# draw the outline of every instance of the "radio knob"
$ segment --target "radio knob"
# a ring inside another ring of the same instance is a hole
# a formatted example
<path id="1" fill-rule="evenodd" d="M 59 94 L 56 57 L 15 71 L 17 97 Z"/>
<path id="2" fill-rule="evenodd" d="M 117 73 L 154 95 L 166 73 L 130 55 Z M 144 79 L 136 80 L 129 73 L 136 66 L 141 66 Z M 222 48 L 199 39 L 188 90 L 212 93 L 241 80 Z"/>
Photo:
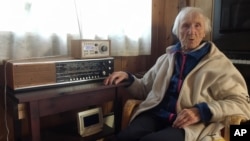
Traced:
<path id="1" fill-rule="evenodd" d="M 105 77 L 106 74 L 106 71 L 102 71 L 102 73 Z"/>
<path id="2" fill-rule="evenodd" d="M 107 51 L 108 49 L 108 47 L 104 45 L 100 47 L 100 51 L 103 52 Z"/>

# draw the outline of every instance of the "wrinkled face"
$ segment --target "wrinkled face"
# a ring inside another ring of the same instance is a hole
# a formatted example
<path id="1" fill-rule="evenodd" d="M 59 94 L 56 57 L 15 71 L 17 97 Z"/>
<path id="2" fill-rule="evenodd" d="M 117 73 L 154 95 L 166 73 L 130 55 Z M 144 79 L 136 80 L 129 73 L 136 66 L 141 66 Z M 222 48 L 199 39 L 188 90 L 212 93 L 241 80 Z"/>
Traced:
<path id="1" fill-rule="evenodd" d="M 197 13 L 190 13 L 183 17 L 183 18 L 180 23 L 179 30 L 179 39 L 184 50 L 189 51 L 194 49 L 198 47 L 200 43 L 203 39 L 204 38 L 206 33 L 205 32 L 205 23 L 204 18 L 203 16 Z"/>

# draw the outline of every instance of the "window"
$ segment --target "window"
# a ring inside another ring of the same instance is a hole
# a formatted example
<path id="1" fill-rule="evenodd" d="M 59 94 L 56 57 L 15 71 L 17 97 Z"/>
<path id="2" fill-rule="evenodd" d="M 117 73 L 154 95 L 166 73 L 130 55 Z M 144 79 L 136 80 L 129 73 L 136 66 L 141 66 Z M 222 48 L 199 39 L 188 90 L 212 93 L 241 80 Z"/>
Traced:
<path id="1" fill-rule="evenodd" d="M 0 60 L 7 59 L 19 59 L 35 57 L 39 57 L 61 55 L 67 55 L 70 53 L 69 46 L 70 39 L 111 39 L 111 56 L 126 56 L 145 55 L 150 54 L 151 42 L 151 14 L 152 0 L 7 0 L 9 1 L 0 0 L 0 20 L 1 24 L 0 29 Z"/>

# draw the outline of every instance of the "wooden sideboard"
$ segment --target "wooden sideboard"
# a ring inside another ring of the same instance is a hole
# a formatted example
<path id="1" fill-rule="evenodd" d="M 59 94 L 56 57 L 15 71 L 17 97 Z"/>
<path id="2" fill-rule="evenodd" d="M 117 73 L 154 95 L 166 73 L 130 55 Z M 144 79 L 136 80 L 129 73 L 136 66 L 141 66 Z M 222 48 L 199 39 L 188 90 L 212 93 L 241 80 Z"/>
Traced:
<path id="1" fill-rule="evenodd" d="M 14 132 L 15 140 L 24 140 L 21 134 L 22 126 L 20 120 L 20 113 L 19 108 L 20 104 L 26 104 L 27 115 L 30 133 L 28 140 L 34 141 L 47 140 L 47 139 L 42 138 L 40 122 L 40 118 L 46 116 L 58 114 L 62 112 L 73 110 L 78 108 L 91 106 L 95 105 L 102 104 L 109 101 L 114 101 L 114 118 L 115 116 L 114 125 L 114 134 L 120 130 L 120 126 L 122 106 L 122 95 L 118 91 L 128 84 L 126 82 L 116 85 L 112 85 L 106 86 L 101 82 L 92 82 L 89 83 L 73 85 L 39 89 L 35 90 L 27 90 L 17 91 L 7 90 L 6 94 L 7 106 L 7 112 L 12 115 L 13 119 L 14 127 Z M 83 140 L 80 136 L 79 135 L 79 140 Z M 89 138 L 84 140 L 94 140 Z"/>

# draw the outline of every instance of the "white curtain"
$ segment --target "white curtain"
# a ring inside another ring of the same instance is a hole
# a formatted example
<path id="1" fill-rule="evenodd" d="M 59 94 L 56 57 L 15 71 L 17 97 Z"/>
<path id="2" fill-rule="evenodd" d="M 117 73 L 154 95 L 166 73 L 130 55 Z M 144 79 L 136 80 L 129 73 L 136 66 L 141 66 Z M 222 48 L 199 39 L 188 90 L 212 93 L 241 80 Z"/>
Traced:
<path id="1" fill-rule="evenodd" d="M 60 55 L 70 55 L 70 40 L 75 39 L 111 39 L 111 56 L 127 56 L 146 55 L 150 54 L 151 46 L 151 22 L 152 0 L 0 0 L 0 61 L 7 59 L 23 59 L 35 57 L 53 56 Z"/>

